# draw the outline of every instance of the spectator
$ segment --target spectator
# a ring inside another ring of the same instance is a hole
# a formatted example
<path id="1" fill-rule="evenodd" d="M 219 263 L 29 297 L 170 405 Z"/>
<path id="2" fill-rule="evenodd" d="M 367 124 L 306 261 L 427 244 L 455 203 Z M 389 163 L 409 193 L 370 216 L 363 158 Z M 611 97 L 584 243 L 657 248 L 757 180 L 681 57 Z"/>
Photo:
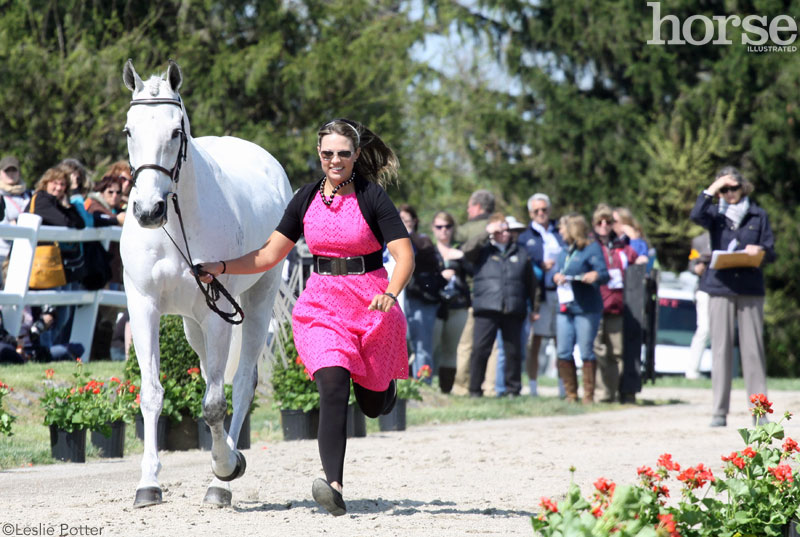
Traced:
<path id="1" fill-rule="evenodd" d="M 37 183 L 35 192 L 25 210 L 32 212 L 42 217 L 42 225 L 57 226 L 63 226 L 80 229 L 84 228 L 86 224 L 75 206 L 69 202 L 67 190 L 70 181 L 68 168 L 61 166 L 57 166 L 46 171 Z M 42 335 L 42 345 L 48 348 L 58 344 L 67 344 L 71 329 L 72 316 L 75 306 L 60 306 L 56 308 L 54 326 Z M 61 251 L 62 259 L 83 259 L 77 244 L 61 242 L 59 246 Z M 66 290 L 77 289 L 77 282 L 69 282 L 69 275 L 66 285 L 56 288 Z"/>
<path id="2" fill-rule="evenodd" d="M 603 301 L 603 311 L 594 343 L 594 352 L 597 359 L 597 366 L 599 373 L 597 387 L 600 402 L 613 403 L 619 394 L 620 402 L 634 402 L 638 386 L 634 387 L 621 385 L 620 380 L 623 369 L 623 323 L 624 301 L 623 287 L 625 270 L 627 266 L 636 262 L 638 256 L 636 251 L 617 237 L 612 228 L 612 210 L 607 204 L 599 204 L 593 215 L 594 235 L 600 245 L 609 275 L 609 283 L 599 286 Z"/>
<path id="3" fill-rule="evenodd" d="M 556 261 L 564 246 L 563 240 L 557 229 L 555 220 L 551 219 L 551 200 L 545 193 L 536 193 L 528 199 L 527 205 L 531 222 L 519 238 L 519 242 L 526 250 L 533 264 L 540 283 L 542 302 L 538 315 L 538 319 L 530 323 L 526 339 L 527 367 L 531 395 L 536 396 L 538 392 L 537 384 L 539 365 L 538 360 L 542 338 L 556 338 L 556 317 L 558 309 L 558 297 L 553 277 L 556 272 Z"/>
<path id="4" fill-rule="evenodd" d="M 708 293 L 700 289 L 698 280 L 698 286 L 695 292 L 696 320 L 696 329 L 690 345 L 690 360 L 685 373 L 686 379 L 697 379 L 700 375 L 700 368 L 703 354 L 709 342 L 710 337 L 709 298 Z M 701 278 L 711 260 L 710 233 L 706 231 L 692 239 L 692 246 L 689 258 L 689 271 Z"/>
<path id="5" fill-rule="evenodd" d="M 502 334 L 506 358 L 504 373 L 506 395 L 519 396 L 521 389 L 521 337 L 523 320 L 529 310 L 535 312 L 538 307 L 538 287 L 527 252 L 517 244 L 511 242 L 507 223 L 503 214 L 495 214 L 490 218 L 483 234 L 468 241 L 463 248 L 465 256 L 475 267 L 473 300 L 474 326 L 472 354 L 470 360 L 470 376 L 469 393 L 471 397 L 483 396 L 482 383 L 487 369 L 487 363 L 499 329 Z"/>
<path id="6" fill-rule="evenodd" d="M 494 212 L 495 202 L 495 196 L 487 190 L 481 189 L 472 193 L 468 201 L 467 207 L 468 221 L 458 227 L 456 234 L 456 242 L 462 245 L 471 239 L 484 234 L 489 215 Z M 470 382 L 470 358 L 472 354 L 474 320 L 472 307 L 468 311 L 467 318 L 457 350 L 457 357 L 456 376 L 452 391 L 456 395 L 468 395 Z M 494 351 L 487 362 L 487 369 L 490 373 L 487 377 L 484 393 L 494 392 L 496 363 L 497 355 Z"/>
<path id="7" fill-rule="evenodd" d="M 22 349 L 25 360 L 39 362 L 62 361 L 72 361 L 82 356 L 85 349 L 80 343 L 74 343 L 47 345 L 42 342 L 51 339 L 46 336 L 59 323 L 56 323 L 58 311 L 51 306 L 44 306 L 40 308 L 31 308 L 31 314 L 37 317 L 27 316 L 28 322 L 23 322 L 17 346 Z"/>
<path id="8" fill-rule="evenodd" d="M 25 184 L 21 181 L 20 166 L 18 159 L 12 156 L 5 156 L 0 161 L 0 193 L 2 193 L 2 202 L 4 206 L 4 215 L 2 219 L 2 223 L 7 224 L 15 224 L 20 213 L 24 212 L 24 209 L 30 199 L 31 195 Z M 0 263 L 4 263 L 10 252 L 11 242 L 0 238 Z"/>
<path id="9" fill-rule="evenodd" d="M 734 335 L 738 327 L 740 356 L 747 394 L 767 393 L 765 359 L 763 341 L 763 310 L 765 289 L 762 268 L 736 267 L 717 270 L 710 267 L 704 271 L 700 281 L 700 289 L 710 294 L 709 305 L 712 356 L 713 427 L 725 426 L 730 404 Z M 752 183 L 743 177 L 737 168 L 728 165 L 718 172 L 713 183 L 699 195 L 691 214 L 691 220 L 709 230 L 711 250 L 738 250 L 752 256 L 764 255 L 762 262 L 771 262 L 775 258 L 774 239 L 767 213 L 748 198 L 754 189 Z M 719 203 L 715 207 L 712 202 L 718 195 Z"/>
<path id="10" fill-rule="evenodd" d="M 495 197 L 489 190 L 481 189 L 472 193 L 467 204 L 467 222 L 457 228 L 456 241 L 461 244 L 485 232 L 486 221 L 494 210 L 495 204 Z M 469 362 L 472 350 L 474 318 L 471 307 L 468 311 L 467 320 L 457 350 L 457 369 L 453 392 L 458 395 L 469 395 L 469 376 L 470 366 Z M 492 352 L 489 362 L 489 370 L 494 372 L 496 363 L 496 352 Z M 493 391 L 494 381 L 491 382 L 491 388 Z M 467 283 L 472 284 L 471 277 Z"/>
<path id="11" fill-rule="evenodd" d="M 442 393 L 450 393 L 455 379 L 457 359 L 457 348 L 466 322 L 471 301 L 467 281 L 467 277 L 471 269 L 462 252 L 452 240 L 456 230 L 455 220 L 448 212 L 440 211 L 433 218 L 433 234 L 436 240 L 437 255 L 442 277 L 448 282 L 442 293 L 443 302 L 441 312 L 434 323 L 434 362 L 438 369 L 439 385 Z"/>
<path id="12" fill-rule="evenodd" d="M 560 308 L 557 318 L 557 350 L 559 375 L 563 381 L 568 401 L 577 402 L 578 394 L 576 367 L 573 356 L 573 350 L 577 341 L 583 365 L 583 403 L 593 403 L 595 384 L 596 362 L 593 346 L 603 309 L 603 301 L 598 287 L 608 282 L 609 277 L 601 246 L 589 236 L 588 224 L 583 216 L 573 213 L 566 217 L 560 232 L 567 246 L 559 255 L 553 280 L 558 287 Z"/>
<path id="13" fill-rule="evenodd" d="M 433 328 L 441 301 L 440 292 L 447 282 L 441 275 L 435 247 L 428 235 L 418 233 L 419 222 L 415 209 L 407 204 L 401 204 L 398 209 L 400 217 L 408 232 L 414 249 L 415 268 L 411 280 L 406 288 L 406 316 L 408 327 L 408 336 L 414 356 L 411 366 L 411 372 L 414 378 L 418 378 L 419 371 L 425 366 L 434 371 L 433 350 Z M 429 384 L 433 381 L 429 375 L 422 380 Z"/>
<path id="14" fill-rule="evenodd" d="M 113 163 L 103 176 L 120 177 L 122 180 L 122 193 L 120 197 L 119 203 L 121 211 L 123 212 L 127 209 L 127 205 L 130 192 L 133 186 L 130 164 L 125 160 L 120 160 Z"/>
<path id="15" fill-rule="evenodd" d="M 68 193 L 69 201 L 77 210 L 84 220 L 86 227 L 93 227 L 93 217 L 85 210 L 85 194 L 88 188 L 87 179 L 87 172 L 84 166 L 79 160 L 72 158 L 68 158 L 61 161 L 60 166 L 64 168 L 67 172 L 69 179 Z"/>
<path id="16" fill-rule="evenodd" d="M 639 222 L 633 216 L 632 212 L 627 207 L 618 207 L 613 210 L 612 217 L 613 217 L 612 228 L 616 236 L 621 240 L 632 247 L 638 254 L 637 263 L 641 263 L 649 261 L 649 246 L 647 242 L 644 238 L 642 228 Z"/>
<path id="17" fill-rule="evenodd" d="M 119 176 L 112 176 L 106 175 L 95 185 L 93 190 L 87 197 L 84 203 L 84 207 L 88 213 L 97 215 L 101 217 L 102 221 L 100 225 L 123 225 L 125 213 L 121 209 L 121 197 L 123 185 L 123 178 Z M 99 225 L 97 224 L 97 216 L 92 219 L 95 226 Z"/>

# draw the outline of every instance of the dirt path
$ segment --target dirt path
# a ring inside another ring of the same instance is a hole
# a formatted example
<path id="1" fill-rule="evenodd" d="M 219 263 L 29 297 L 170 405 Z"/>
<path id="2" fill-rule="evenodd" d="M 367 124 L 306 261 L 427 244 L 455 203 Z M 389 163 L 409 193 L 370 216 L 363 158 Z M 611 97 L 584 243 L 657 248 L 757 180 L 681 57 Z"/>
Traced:
<path id="1" fill-rule="evenodd" d="M 404 432 L 378 433 L 349 441 L 345 470 L 347 515 L 337 518 L 322 514 L 309 495 L 313 478 L 322 475 L 315 441 L 256 444 L 247 452 L 247 475 L 233 483 L 233 508 L 206 508 L 200 503 L 210 478 L 209 453 L 194 451 L 163 454 L 161 475 L 165 503 L 146 509 L 131 508 L 139 473 L 139 454 L 112 462 L 42 466 L 0 472 L 0 532 L 4 535 L 101 535 L 105 536 L 254 535 L 284 536 L 337 535 L 381 537 L 396 536 L 533 535 L 528 517 L 537 511 L 540 496 L 560 497 L 568 488 L 570 466 L 576 466 L 575 478 L 586 492 L 595 479 L 602 476 L 621 483 L 633 483 L 638 465 L 654 465 L 658 455 L 669 451 L 680 464 L 708 464 L 715 472 L 721 468 L 720 455 L 744 447 L 736 429 L 750 424 L 743 391 L 734 391 L 728 428 L 709 429 L 710 390 L 644 388 L 642 400 L 675 400 L 675 404 L 637 407 L 570 417 L 534 418 L 415 427 Z M 774 392 L 770 398 L 778 415 L 785 411 L 800 412 L 800 392 Z M 787 434 L 800 439 L 800 419 L 787 424 Z"/>

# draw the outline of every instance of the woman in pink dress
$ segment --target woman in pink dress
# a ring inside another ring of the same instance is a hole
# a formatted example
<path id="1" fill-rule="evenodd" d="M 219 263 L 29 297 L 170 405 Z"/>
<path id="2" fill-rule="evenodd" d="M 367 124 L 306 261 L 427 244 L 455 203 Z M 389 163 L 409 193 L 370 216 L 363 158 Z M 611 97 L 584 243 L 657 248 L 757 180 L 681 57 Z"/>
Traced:
<path id="1" fill-rule="evenodd" d="M 414 267 L 414 253 L 409 237 L 396 208 L 382 188 L 396 177 L 398 162 L 394 152 L 376 135 L 362 125 L 348 119 L 335 119 L 318 130 L 318 152 L 324 176 L 321 180 L 301 187 L 288 206 L 279 225 L 262 247 L 236 259 L 202 264 L 203 282 L 221 274 L 249 274 L 268 270 L 285 258 L 302 234 L 314 256 L 314 271 L 293 310 L 293 331 L 298 354 L 317 384 L 320 395 L 319 451 L 326 479 L 317 478 L 312 485 L 313 498 L 334 516 L 346 514 L 346 506 L 342 496 L 343 470 L 346 443 L 346 417 L 351 377 L 357 402 L 367 416 L 376 417 L 392 410 L 396 399 L 396 379 L 408 378 L 405 316 L 397 305 L 396 297 L 408 283 Z M 382 251 L 384 243 L 397 263 L 390 282 L 383 266 Z"/>

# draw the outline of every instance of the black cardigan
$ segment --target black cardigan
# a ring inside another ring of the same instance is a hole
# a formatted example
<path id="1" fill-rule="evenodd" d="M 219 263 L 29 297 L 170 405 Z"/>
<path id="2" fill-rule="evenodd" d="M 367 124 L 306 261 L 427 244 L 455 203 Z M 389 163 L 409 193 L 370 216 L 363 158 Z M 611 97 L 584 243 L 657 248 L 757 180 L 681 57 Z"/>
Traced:
<path id="1" fill-rule="evenodd" d="M 382 246 L 391 241 L 410 237 L 400 217 L 397 209 L 383 188 L 377 184 L 362 178 L 357 178 L 354 184 L 357 200 L 363 217 L 378 241 Z M 320 178 L 318 182 L 306 184 L 300 188 L 288 205 L 276 230 L 293 242 L 297 241 L 303 234 L 303 219 L 314 196 L 319 196 Z"/>

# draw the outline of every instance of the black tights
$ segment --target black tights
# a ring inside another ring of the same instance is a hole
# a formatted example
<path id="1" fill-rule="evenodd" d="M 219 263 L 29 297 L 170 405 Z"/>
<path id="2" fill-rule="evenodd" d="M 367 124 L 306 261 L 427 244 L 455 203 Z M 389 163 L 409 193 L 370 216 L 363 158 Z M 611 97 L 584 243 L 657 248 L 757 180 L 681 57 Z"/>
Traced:
<path id="1" fill-rule="evenodd" d="M 350 381 L 350 372 L 341 366 L 321 368 L 315 372 L 315 380 L 320 396 L 320 414 L 318 434 L 318 445 L 323 469 L 329 483 L 336 482 L 343 484 L 343 469 L 347 436 L 346 432 Z M 365 415 L 373 418 L 378 416 L 386 406 L 388 391 L 372 391 L 354 383 L 354 390 L 358 403 Z"/>

